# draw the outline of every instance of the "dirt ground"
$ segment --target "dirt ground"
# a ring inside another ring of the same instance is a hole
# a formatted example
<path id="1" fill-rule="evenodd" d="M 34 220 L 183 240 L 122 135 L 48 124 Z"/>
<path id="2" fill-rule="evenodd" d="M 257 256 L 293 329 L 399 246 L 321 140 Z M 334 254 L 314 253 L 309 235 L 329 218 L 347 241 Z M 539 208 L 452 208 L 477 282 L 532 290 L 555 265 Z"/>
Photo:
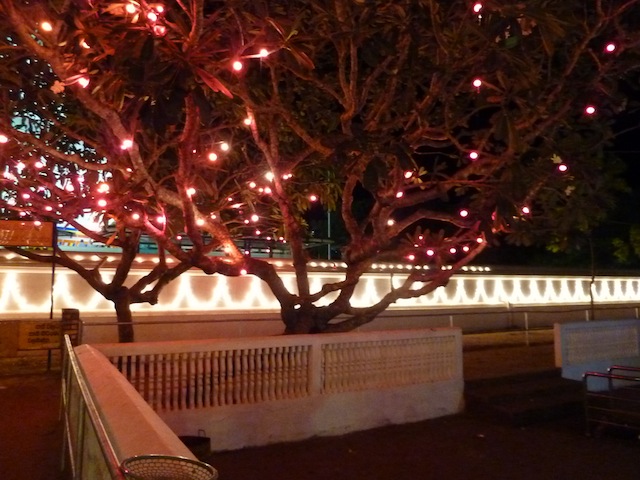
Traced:
<path id="1" fill-rule="evenodd" d="M 581 417 L 572 417 L 522 428 L 513 427 L 467 414 L 462 414 L 406 425 L 392 426 L 336 437 L 313 438 L 306 441 L 211 454 L 209 461 L 219 471 L 221 480 L 418 480 L 426 479 L 455 480 L 501 479 L 506 480 L 637 480 L 640 476 L 640 442 L 635 434 L 627 432 L 607 432 L 598 438 L 585 437 Z M 59 372 L 0 377 L 0 480 L 55 480 L 64 478 L 59 472 L 63 431 L 59 420 Z M 464 372 L 467 380 L 553 368 L 553 348 L 549 331 L 532 334 L 526 339 L 523 333 L 464 335 Z"/>

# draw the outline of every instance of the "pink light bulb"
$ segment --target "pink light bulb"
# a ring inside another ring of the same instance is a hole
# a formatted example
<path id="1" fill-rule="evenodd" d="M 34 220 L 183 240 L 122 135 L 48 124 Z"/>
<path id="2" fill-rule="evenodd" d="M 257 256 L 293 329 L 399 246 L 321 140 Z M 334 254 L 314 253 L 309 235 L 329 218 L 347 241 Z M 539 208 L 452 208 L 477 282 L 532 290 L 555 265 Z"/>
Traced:
<path id="1" fill-rule="evenodd" d="M 561 172 L 566 172 L 568 170 L 568 166 L 565 164 L 561 164 L 558 166 L 558 170 Z"/>
<path id="2" fill-rule="evenodd" d="M 451 247 L 449 250 L 450 253 L 453 254 L 457 253 L 457 249 L 455 247 Z"/>
<path id="3" fill-rule="evenodd" d="M 242 70 L 243 69 L 243 65 L 241 61 L 237 60 L 232 63 L 232 67 L 234 71 L 238 72 Z"/>
<path id="4" fill-rule="evenodd" d="M 615 51 L 617 47 L 616 46 L 614 43 L 609 43 L 605 46 L 605 50 L 607 53 L 611 53 Z"/>
<path id="5" fill-rule="evenodd" d="M 3 134 L 0 134 L 0 143 L 7 143 L 9 141 L 9 137 Z"/>
<path id="6" fill-rule="evenodd" d="M 524 206 L 523 208 L 522 206 L 521 212 L 526 215 L 531 213 L 531 211 L 529 207 L 528 206 Z"/>
<path id="7" fill-rule="evenodd" d="M 433 256 L 435 255 L 435 251 L 433 249 L 430 249 L 426 250 L 426 255 L 429 256 Z"/>
<path id="8" fill-rule="evenodd" d="M 596 112 L 596 108 L 592 105 L 588 105 L 587 107 L 586 105 L 584 112 L 588 115 L 594 115 Z"/>
<path id="9" fill-rule="evenodd" d="M 475 88 L 479 88 L 482 84 L 482 80 L 478 78 L 475 78 L 472 83 Z"/>
<path id="10" fill-rule="evenodd" d="M 468 216 L 469 215 L 469 211 L 465 209 L 461 209 L 463 210 L 460 210 L 459 215 L 464 218 Z"/>
<path id="11" fill-rule="evenodd" d="M 474 161 L 475 159 L 476 161 L 479 157 L 479 153 L 476 151 L 471 151 L 469 154 L 469 158 Z"/>
<path id="12" fill-rule="evenodd" d="M 483 6 L 482 4 L 478 2 L 479 3 L 474 4 L 473 9 L 474 13 L 478 13 L 482 10 Z"/>

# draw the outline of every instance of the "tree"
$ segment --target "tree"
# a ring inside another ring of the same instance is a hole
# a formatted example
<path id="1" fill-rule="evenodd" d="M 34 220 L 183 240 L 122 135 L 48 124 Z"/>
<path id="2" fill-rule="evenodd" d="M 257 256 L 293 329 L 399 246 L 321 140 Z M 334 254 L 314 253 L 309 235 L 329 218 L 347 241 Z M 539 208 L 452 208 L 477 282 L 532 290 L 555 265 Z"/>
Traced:
<path id="1" fill-rule="evenodd" d="M 8 32 L 2 54 L 38 60 L 52 76 L 35 88 L 17 73 L 19 65 L 3 66 L 2 78 L 21 96 L 4 102 L 1 127 L 9 146 L 52 159 L 47 171 L 60 161 L 119 185 L 105 194 L 88 189 L 82 204 L 112 220 L 123 231 L 143 231 L 183 265 L 193 265 L 210 274 L 255 275 L 267 283 L 280 303 L 286 333 L 346 331 L 370 321 L 399 299 L 420 296 L 436 289 L 502 235 L 520 243 L 587 228 L 602 218 L 611 201 L 612 181 L 603 152 L 612 135 L 610 119 L 627 107 L 624 90 L 635 73 L 639 0 L 617 2 L 547 1 L 470 3 L 403 0 L 384 2 L 364 0 L 168 2 L 82 0 L 38 2 L 0 0 L 3 30 Z M 343 277 L 311 290 L 307 250 L 309 210 L 317 204 L 339 215 L 347 237 L 341 251 Z M 353 307 L 350 301 L 362 275 L 378 260 L 411 260 L 416 266 L 375 305 Z M 237 239 L 249 236 L 280 239 L 290 248 L 296 279 L 295 291 L 289 291 L 271 262 L 246 255 Z M 29 200 L 18 195 L 24 179 L 17 173 L 16 156 L 3 156 L 8 185 L 17 192 L 6 197 L 5 209 L 51 219 L 32 198 L 51 191 L 51 181 L 41 193 L 33 182 Z M 24 111 L 39 112 L 52 102 L 64 112 L 36 135 L 12 126 L 17 104 L 24 100 Z M 65 150 L 80 141 L 93 155 L 68 155 Z"/>

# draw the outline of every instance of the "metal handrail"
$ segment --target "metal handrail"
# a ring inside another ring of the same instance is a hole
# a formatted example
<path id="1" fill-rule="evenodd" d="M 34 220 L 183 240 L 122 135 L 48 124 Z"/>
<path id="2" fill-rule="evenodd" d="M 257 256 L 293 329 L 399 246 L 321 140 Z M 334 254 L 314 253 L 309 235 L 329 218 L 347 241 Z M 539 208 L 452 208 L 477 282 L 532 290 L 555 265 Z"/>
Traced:
<path id="1" fill-rule="evenodd" d="M 72 373 L 74 379 L 77 383 L 82 399 L 84 409 L 88 415 L 107 466 L 112 479 L 117 480 L 126 480 L 123 475 L 113 446 L 109 438 L 105 427 L 100 417 L 99 413 L 89 389 L 84 379 L 72 345 L 69 336 L 65 334 L 64 339 L 65 367 L 63 378 L 68 382 L 70 377 L 68 373 Z M 71 444 L 70 429 L 69 407 L 71 391 L 70 386 L 67 384 L 63 390 L 64 415 L 66 435 L 70 454 L 70 459 L 73 477 L 77 479 L 78 470 L 73 453 L 77 446 Z M 81 445 L 84 439 L 80 438 L 78 443 Z"/>

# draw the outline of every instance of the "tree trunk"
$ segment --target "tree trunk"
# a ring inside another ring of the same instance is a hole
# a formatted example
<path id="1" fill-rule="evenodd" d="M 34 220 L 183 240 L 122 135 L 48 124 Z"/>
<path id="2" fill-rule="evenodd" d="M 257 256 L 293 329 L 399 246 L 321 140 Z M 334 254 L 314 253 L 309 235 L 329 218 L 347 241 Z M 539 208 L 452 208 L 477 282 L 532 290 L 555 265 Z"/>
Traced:
<path id="1" fill-rule="evenodd" d="M 118 330 L 118 340 L 122 343 L 130 343 L 134 342 L 134 331 L 132 323 L 131 303 L 128 289 L 124 286 L 114 297 L 112 300 L 114 304 L 117 316 Z"/>

